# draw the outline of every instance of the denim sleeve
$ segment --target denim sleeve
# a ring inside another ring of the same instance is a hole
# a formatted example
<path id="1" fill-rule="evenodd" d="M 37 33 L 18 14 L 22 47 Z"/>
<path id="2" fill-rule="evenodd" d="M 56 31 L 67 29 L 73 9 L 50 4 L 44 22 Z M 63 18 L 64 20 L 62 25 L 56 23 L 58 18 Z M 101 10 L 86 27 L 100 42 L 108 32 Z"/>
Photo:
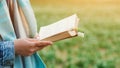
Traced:
<path id="1" fill-rule="evenodd" d="M 12 41 L 8 41 L 4 42 L 5 41 L 1 42 L 0 43 L 0 65 L 3 66 L 8 66 L 13 65 L 15 56 L 14 47 L 14 42 Z"/>

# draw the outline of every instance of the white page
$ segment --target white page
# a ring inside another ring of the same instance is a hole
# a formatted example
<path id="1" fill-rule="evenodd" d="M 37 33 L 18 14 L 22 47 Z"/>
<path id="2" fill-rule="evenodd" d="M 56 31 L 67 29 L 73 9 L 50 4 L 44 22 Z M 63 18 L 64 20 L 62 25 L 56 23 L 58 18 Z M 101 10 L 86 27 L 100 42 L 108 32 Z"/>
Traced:
<path id="1" fill-rule="evenodd" d="M 75 14 L 71 16 L 57 22 L 49 25 L 47 26 L 41 27 L 40 30 L 39 34 L 40 36 L 40 40 L 43 39 L 44 39 L 51 36 L 58 34 L 62 32 L 64 32 L 74 28 L 76 23 L 77 15 Z"/>

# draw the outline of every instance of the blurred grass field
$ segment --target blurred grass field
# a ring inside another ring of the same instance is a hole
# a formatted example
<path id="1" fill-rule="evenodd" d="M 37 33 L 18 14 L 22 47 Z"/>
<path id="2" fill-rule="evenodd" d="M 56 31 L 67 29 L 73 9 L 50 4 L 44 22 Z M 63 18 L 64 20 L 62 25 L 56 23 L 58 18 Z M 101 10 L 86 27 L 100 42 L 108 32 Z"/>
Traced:
<path id="1" fill-rule="evenodd" d="M 53 23 L 59 20 L 69 16 L 75 13 L 77 13 L 80 19 L 79 30 L 85 33 L 85 38 L 83 38 L 77 37 L 60 41 L 54 43 L 54 45 L 48 47 L 39 52 L 39 53 L 43 59 L 46 64 L 48 68 L 120 68 L 120 1 L 118 0 L 75 0 L 32 0 L 33 8 L 35 12 L 36 17 L 38 22 L 38 29 L 39 31 L 39 27 Z"/>

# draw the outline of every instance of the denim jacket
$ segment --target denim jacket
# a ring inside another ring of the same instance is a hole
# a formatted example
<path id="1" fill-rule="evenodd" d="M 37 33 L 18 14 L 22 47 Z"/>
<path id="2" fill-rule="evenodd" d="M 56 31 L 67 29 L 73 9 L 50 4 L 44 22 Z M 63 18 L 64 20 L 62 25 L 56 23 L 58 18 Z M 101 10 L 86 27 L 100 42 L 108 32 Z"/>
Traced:
<path id="1" fill-rule="evenodd" d="M 0 45 L 0 61 L 3 61 L 1 62 L 0 63 L 0 68 L 3 66 L 8 66 L 6 65 L 10 66 L 13 65 L 15 56 L 14 51 L 14 42 L 12 41 L 7 41 L 3 42 L 5 41 L 2 42 L 1 40 Z"/>

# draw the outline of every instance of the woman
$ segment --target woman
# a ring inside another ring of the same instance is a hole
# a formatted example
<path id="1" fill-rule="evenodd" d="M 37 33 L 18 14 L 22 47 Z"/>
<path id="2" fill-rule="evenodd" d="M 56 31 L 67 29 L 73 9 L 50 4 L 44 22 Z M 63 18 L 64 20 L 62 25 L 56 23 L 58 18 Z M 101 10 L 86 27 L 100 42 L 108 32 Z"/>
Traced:
<path id="1" fill-rule="evenodd" d="M 29 1 L 30 0 L 0 0 L 0 68 L 45 68 L 45 66 L 41 59 L 36 52 L 37 51 L 42 49 L 47 46 L 52 44 L 52 42 L 50 41 L 40 41 L 35 38 L 36 33 L 37 35 L 37 30 L 35 17 L 30 4 Z"/>

